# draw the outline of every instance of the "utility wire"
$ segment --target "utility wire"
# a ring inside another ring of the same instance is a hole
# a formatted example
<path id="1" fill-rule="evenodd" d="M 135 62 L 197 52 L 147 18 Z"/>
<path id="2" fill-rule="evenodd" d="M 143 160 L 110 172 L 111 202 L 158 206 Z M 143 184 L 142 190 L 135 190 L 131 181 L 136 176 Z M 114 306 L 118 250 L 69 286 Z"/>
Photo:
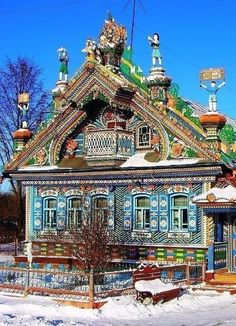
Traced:
<path id="1" fill-rule="evenodd" d="M 66 9 L 68 8 L 75 7 L 86 4 L 83 0 L 68 0 L 66 1 L 60 2 L 56 2 L 53 4 L 47 4 L 38 6 L 21 8 L 17 9 L 9 10 L 4 10 L 0 11 L 0 16 L 5 17 L 20 15 L 35 14 L 40 12 L 44 12 L 52 10 L 54 10 L 52 11 Z M 106 3 L 110 5 L 112 1 L 113 3 L 116 2 L 120 1 L 118 0 L 90 0 L 89 2 L 90 6 L 97 5 L 101 5 L 101 2 Z"/>
<path id="2" fill-rule="evenodd" d="M 133 0 L 132 12 L 131 29 L 131 42 L 130 40 L 131 56 L 132 54 L 133 47 L 134 31 L 135 26 L 136 10 L 136 0 Z M 122 10 L 123 13 L 127 8 L 131 1 L 132 0 L 128 0 L 128 2 L 127 2 Z M 144 12 L 145 12 L 145 10 L 142 4 L 141 0 L 138 0 L 140 5 Z"/>

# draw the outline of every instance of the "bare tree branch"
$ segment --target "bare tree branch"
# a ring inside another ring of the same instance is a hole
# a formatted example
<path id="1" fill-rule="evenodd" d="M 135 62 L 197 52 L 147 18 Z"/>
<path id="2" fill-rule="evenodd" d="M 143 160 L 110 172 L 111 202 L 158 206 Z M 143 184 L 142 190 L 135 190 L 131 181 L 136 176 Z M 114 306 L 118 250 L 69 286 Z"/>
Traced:
<path id="1" fill-rule="evenodd" d="M 28 114 L 28 125 L 32 132 L 36 130 L 39 124 L 45 119 L 45 115 L 48 113 L 49 101 L 49 93 L 44 90 L 41 78 L 41 69 L 27 57 L 19 57 L 13 61 L 8 58 L 6 61 L 5 67 L 0 68 L 0 107 L 1 111 L 0 120 L 0 140 L 1 156 L 0 160 L 4 163 L 10 159 L 13 153 L 13 140 L 12 133 L 21 127 L 21 113 L 18 107 L 18 95 L 24 92 L 29 93 L 30 98 L 30 102 Z"/>
<path id="2" fill-rule="evenodd" d="M 103 219 L 96 217 L 97 218 L 86 217 L 83 222 L 81 228 L 72 230 L 73 245 L 73 253 L 76 258 L 80 260 L 84 267 L 90 269 L 95 269 L 104 268 L 111 260 L 111 254 L 109 248 L 109 243 L 111 242 L 110 235 L 107 228 L 107 225 Z"/>

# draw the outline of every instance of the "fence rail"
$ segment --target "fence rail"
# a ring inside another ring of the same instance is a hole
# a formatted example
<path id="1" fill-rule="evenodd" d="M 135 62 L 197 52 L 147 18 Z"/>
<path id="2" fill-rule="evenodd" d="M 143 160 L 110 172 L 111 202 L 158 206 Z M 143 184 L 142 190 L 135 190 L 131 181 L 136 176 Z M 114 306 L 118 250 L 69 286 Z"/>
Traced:
<path id="1" fill-rule="evenodd" d="M 26 268 L 6 267 L 0 266 L 0 289 L 3 291 L 22 293 L 46 294 L 52 296 L 67 299 L 81 300 L 84 301 L 91 297 L 91 290 L 94 299 L 99 298 L 104 298 L 110 296 L 119 295 L 123 293 L 133 293 L 134 289 L 133 269 L 121 271 L 106 272 L 98 273 L 94 272 L 86 273 L 82 271 L 73 272 L 43 270 L 38 270 Z M 166 282 L 193 282 L 202 281 L 204 273 L 204 266 L 200 264 L 191 265 L 187 264 L 177 264 L 179 265 L 160 266 L 160 278 Z"/>

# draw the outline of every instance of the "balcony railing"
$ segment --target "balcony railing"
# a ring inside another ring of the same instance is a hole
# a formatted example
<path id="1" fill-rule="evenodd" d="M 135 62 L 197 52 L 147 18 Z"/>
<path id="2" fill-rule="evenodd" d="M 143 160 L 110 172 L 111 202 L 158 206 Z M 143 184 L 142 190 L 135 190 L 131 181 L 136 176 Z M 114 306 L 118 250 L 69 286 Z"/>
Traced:
<path id="1" fill-rule="evenodd" d="M 119 158 L 124 158 L 126 159 L 133 155 L 134 147 L 134 136 L 132 132 L 123 130 L 100 130 L 98 131 L 87 131 L 85 139 L 85 146 L 86 150 L 85 155 L 87 160 L 94 160 L 104 158 L 108 158 L 112 159 Z"/>

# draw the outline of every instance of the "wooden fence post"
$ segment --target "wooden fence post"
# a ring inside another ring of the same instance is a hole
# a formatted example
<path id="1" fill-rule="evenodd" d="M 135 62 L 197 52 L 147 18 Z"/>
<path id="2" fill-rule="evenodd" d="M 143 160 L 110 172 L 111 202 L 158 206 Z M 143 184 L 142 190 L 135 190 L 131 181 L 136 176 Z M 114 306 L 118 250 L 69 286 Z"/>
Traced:
<path id="1" fill-rule="evenodd" d="M 92 308 L 94 307 L 94 271 L 92 267 L 89 273 L 89 307 Z"/>
<path id="2" fill-rule="evenodd" d="M 15 236 L 14 243 L 14 253 L 16 257 L 18 253 L 18 240 L 17 236 Z"/>
<path id="3" fill-rule="evenodd" d="M 203 261 L 202 266 L 202 282 L 204 282 L 206 277 L 206 263 L 207 262 Z"/>
<path id="4" fill-rule="evenodd" d="M 24 296 L 27 296 L 29 292 L 30 278 L 30 268 L 28 263 L 26 270 L 26 275 L 25 284 L 25 288 L 23 294 L 24 292 Z"/>
<path id="5" fill-rule="evenodd" d="M 173 266 L 168 266 L 167 271 L 167 275 L 169 276 L 167 276 L 169 280 L 173 280 L 174 278 L 174 270 Z"/>
<path id="6" fill-rule="evenodd" d="M 187 284 L 190 284 L 190 262 L 187 262 L 186 267 L 186 280 Z"/>

